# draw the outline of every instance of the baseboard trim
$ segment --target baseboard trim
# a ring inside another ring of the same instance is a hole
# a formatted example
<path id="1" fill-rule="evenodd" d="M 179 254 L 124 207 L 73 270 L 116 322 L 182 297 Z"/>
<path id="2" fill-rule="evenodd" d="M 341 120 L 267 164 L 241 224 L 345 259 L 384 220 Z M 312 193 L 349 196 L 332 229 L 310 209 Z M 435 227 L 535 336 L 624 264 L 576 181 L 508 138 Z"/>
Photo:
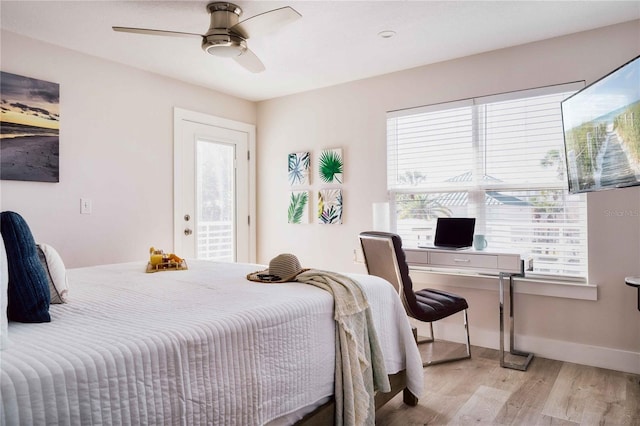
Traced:
<path id="1" fill-rule="evenodd" d="M 524 351 L 536 349 L 541 357 L 580 364 L 620 371 L 636 374 L 640 374 L 640 353 L 623 350 L 569 342 L 557 341 L 532 337 L 523 336 L 519 336 L 518 341 Z"/>
<path id="2" fill-rule="evenodd" d="M 640 374 L 640 353 L 631 351 L 549 339 L 522 335 L 516 335 L 516 341 L 517 349 L 527 352 L 532 352 L 536 356 L 561 361 L 614 370 L 629 373 Z M 476 329 L 471 326 L 470 331 L 470 337 L 472 345 L 493 349 L 499 349 L 499 332 Z M 460 343 L 464 342 L 464 329 L 460 324 L 434 323 L 434 330 L 437 338 Z M 428 324 L 418 324 L 418 334 L 423 335 L 428 335 Z M 509 335 L 505 333 L 505 348 L 509 347 Z"/>

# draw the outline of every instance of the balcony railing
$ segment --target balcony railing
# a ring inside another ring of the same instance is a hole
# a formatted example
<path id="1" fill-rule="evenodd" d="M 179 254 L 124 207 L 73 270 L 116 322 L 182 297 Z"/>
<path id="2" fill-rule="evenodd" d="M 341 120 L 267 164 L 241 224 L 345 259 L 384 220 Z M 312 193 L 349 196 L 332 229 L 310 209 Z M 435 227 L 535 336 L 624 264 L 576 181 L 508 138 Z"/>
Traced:
<path id="1" fill-rule="evenodd" d="M 233 222 L 229 221 L 214 221 L 210 222 L 198 222 L 198 229 L 197 252 L 196 254 L 198 259 L 202 259 L 227 262 L 231 262 L 235 261 L 235 251 L 233 233 Z"/>

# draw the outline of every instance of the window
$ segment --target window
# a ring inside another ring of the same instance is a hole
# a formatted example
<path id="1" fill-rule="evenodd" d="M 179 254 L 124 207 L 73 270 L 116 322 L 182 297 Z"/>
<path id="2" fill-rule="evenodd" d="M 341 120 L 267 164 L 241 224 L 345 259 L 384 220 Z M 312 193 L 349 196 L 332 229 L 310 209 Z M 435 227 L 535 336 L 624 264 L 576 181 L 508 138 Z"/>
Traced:
<path id="1" fill-rule="evenodd" d="M 586 196 L 570 195 L 567 190 L 560 102 L 583 85 L 568 84 L 391 112 L 387 114 L 388 176 L 392 227 L 409 247 L 432 242 L 437 216 L 476 217 L 476 234 L 486 234 L 490 249 L 521 252 L 533 256 L 534 274 L 587 278 Z"/>

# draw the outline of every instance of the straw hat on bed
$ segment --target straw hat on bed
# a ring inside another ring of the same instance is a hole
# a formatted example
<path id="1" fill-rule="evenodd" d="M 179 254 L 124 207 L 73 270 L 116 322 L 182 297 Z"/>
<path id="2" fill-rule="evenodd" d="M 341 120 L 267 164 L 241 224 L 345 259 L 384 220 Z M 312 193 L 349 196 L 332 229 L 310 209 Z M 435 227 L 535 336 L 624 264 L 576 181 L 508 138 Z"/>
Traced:
<path id="1" fill-rule="evenodd" d="M 309 270 L 302 268 L 299 261 L 295 255 L 286 253 L 277 256 L 270 261 L 268 269 L 248 274 L 246 278 L 252 281 L 271 283 L 280 283 L 289 281 L 293 281 L 296 276 L 303 272 Z"/>

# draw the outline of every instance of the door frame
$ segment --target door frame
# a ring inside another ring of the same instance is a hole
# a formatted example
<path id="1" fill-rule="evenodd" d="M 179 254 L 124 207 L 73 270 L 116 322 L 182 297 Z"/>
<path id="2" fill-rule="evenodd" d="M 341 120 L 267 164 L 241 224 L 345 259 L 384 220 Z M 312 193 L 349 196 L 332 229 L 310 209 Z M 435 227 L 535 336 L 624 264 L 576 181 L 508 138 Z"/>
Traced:
<path id="1" fill-rule="evenodd" d="M 187 121 L 246 133 L 248 138 L 248 182 L 249 190 L 247 195 L 248 199 L 249 215 L 247 219 L 249 228 L 249 257 L 248 262 L 252 263 L 256 262 L 256 185 L 255 161 L 256 133 L 255 125 L 219 117 L 207 114 L 174 107 L 174 130 L 173 143 L 174 147 L 173 194 L 173 226 L 174 230 L 173 251 L 179 255 L 182 247 L 181 233 L 183 229 L 182 206 L 178 206 L 178 200 L 182 200 L 179 192 L 182 186 L 182 127 L 182 122 Z M 239 197 L 243 194 L 235 194 Z M 242 218 L 237 218 L 239 222 Z"/>

